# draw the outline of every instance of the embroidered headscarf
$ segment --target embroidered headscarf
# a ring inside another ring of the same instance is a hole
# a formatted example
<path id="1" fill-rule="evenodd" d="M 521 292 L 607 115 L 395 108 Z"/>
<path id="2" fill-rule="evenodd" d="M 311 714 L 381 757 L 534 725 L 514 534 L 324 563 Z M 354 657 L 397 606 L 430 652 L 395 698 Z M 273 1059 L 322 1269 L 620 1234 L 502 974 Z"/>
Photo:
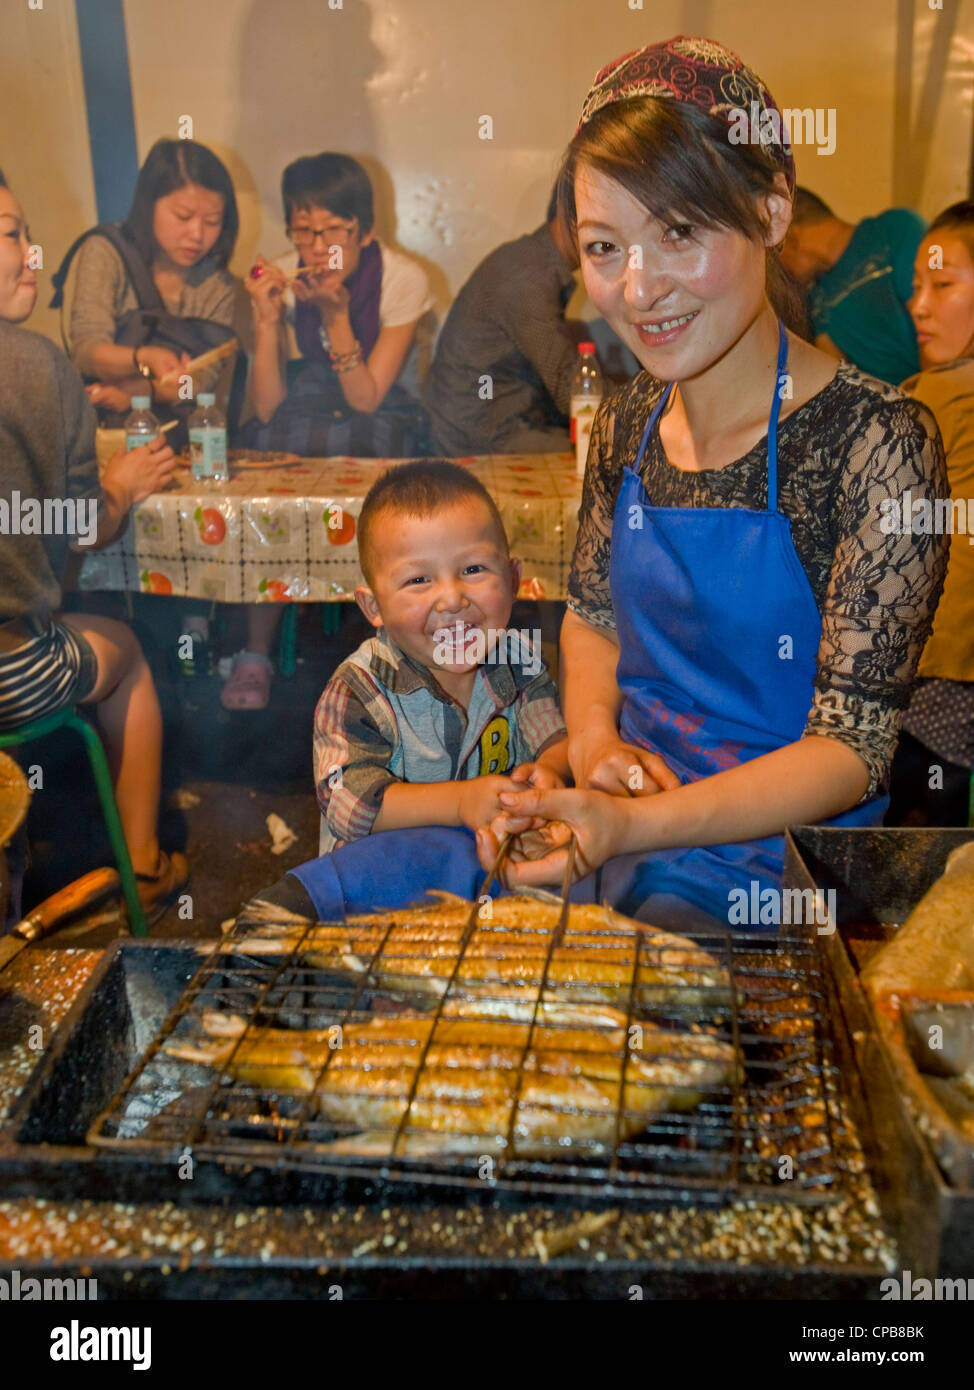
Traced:
<path id="1" fill-rule="evenodd" d="M 746 129 L 748 139 L 759 143 L 785 175 L 790 193 L 794 193 L 796 174 L 789 136 L 779 109 L 764 83 L 735 53 L 715 41 L 704 38 L 681 36 L 634 50 L 608 64 L 597 73 L 583 106 L 578 130 L 605 106 L 642 95 L 686 102 L 728 123 L 730 138 Z"/>

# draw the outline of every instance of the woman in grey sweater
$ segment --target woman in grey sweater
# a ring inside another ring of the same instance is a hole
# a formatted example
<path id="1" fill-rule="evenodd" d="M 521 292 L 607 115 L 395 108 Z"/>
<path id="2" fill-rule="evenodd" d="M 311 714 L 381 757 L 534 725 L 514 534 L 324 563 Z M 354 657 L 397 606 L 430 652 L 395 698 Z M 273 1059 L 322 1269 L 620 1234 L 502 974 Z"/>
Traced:
<path id="1" fill-rule="evenodd" d="M 162 139 L 155 143 L 139 172 L 131 208 L 120 230 L 148 271 L 166 311 L 179 318 L 206 320 L 230 328 L 234 318 L 238 282 L 226 269 L 235 245 L 239 223 L 233 186 L 228 171 L 216 155 L 195 141 Z M 176 402 L 179 383 L 173 374 L 189 359 L 161 345 L 130 346 L 116 341 L 121 319 L 141 305 L 120 251 L 103 235 L 90 235 L 79 251 L 75 273 L 69 337 L 71 358 L 82 374 L 91 381 L 89 395 L 98 408 L 127 412 L 131 395 L 150 394 L 156 404 L 167 406 Z M 233 366 L 224 366 L 196 378 L 196 390 L 214 390 Z"/>
<path id="2" fill-rule="evenodd" d="M 38 290 L 24 213 L 0 173 L 0 729 L 13 729 L 72 704 L 95 704 L 113 774 L 119 811 L 148 920 L 154 920 L 187 881 L 185 856 L 161 852 L 157 836 L 163 727 L 152 675 L 136 637 L 125 624 L 85 613 L 59 614 L 61 576 L 69 543 L 74 549 L 108 544 L 123 524 L 132 505 L 166 486 L 175 468 L 175 456 L 164 440 L 113 456 L 100 483 L 94 445 L 95 416 L 78 373 L 59 350 L 45 338 L 18 326 L 32 313 Z"/>

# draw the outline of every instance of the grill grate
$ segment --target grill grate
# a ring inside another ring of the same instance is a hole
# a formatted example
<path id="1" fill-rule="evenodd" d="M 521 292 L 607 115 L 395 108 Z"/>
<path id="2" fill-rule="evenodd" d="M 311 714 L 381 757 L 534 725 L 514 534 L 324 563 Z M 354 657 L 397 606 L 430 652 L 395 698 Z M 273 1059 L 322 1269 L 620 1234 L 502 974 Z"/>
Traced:
<path id="1" fill-rule="evenodd" d="M 121 1154 L 221 1158 L 429 1187 L 493 1187 L 522 1194 L 701 1202 L 754 1198 L 811 1203 L 837 1198 L 848 1175 L 836 1139 L 837 1085 L 816 946 L 804 936 L 695 935 L 664 950 L 652 929 L 627 925 L 620 954 L 620 928 L 556 934 L 488 924 L 456 943 L 439 967 L 432 947 L 423 966 L 391 925 L 378 930 L 347 973 L 310 966 L 306 954 L 323 927 L 298 928 L 295 948 L 271 958 L 240 953 L 239 941 L 226 936 L 206 958 L 142 1058 L 88 1134 L 88 1142 Z M 621 983 L 612 1006 L 597 1002 L 582 977 L 588 964 L 619 963 Z M 652 977 L 663 963 L 679 973 L 680 989 Z M 701 948 L 727 973 L 699 970 Z M 190 1059 L 197 1049 L 213 1049 L 212 1065 Z M 740 1067 L 714 1064 L 718 1054 L 737 1056 Z M 458 1151 L 442 1153 L 445 1129 L 450 1131 Z M 498 981 L 497 962 L 512 966 Z M 426 968 L 423 980 L 404 972 Z"/>

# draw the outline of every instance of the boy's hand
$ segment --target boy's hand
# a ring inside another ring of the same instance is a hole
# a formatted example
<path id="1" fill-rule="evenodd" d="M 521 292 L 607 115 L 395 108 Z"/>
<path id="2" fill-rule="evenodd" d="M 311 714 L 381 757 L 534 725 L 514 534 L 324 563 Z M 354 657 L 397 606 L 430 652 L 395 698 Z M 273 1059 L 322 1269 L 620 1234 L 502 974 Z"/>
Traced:
<path id="1" fill-rule="evenodd" d="M 177 466 L 177 458 L 163 436 L 153 442 L 129 451 L 121 451 L 115 454 L 107 465 L 102 482 L 105 489 L 114 491 L 126 499 L 129 508 L 154 493 L 163 491 L 173 476 Z"/>
<path id="2" fill-rule="evenodd" d="M 540 791 L 560 789 L 565 787 L 566 783 L 557 771 L 551 767 L 538 762 L 520 763 L 511 774 L 511 780 L 521 787 L 526 785 Z"/>
<path id="3" fill-rule="evenodd" d="M 506 810 L 499 799 L 502 793 L 523 791 L 523 784 L 519 787 L 511 778 L 496 774 L 476 777 L 462 783 L 458 801 L 458 816 L 460 823 L 474 830 L 487 825 L 497 816 Z"/>

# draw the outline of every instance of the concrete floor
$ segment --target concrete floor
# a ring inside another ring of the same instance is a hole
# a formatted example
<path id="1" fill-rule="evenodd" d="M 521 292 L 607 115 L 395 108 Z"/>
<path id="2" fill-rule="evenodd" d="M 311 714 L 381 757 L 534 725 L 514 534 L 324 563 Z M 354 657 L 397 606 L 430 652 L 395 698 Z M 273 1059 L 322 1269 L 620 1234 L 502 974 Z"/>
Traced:
<path id="1" fill-rule="evenodd" d="M 338 634 L 326 637 L 319 605 L 298 606 L 297 668 L 292 678 L 274 677 L 269 707 L 254 713 L 229 713 L 219 703 L 222 682 L 217 676 L 188 679 L 175 673 L 172 657 L 183 625 L 184 604 L 161 597 L 134 595 L 129 618 L 125 595 L 85 596 L 84 608 L 131 620 L 152 666 L 165 722 L 161 839 L 164 849 L 183 849 L 190 861 L 189 903 L 171 909 L 152 929 L 153 938 L 211 937 L 254 894 L 317 853 L 319 815 L 313 789 L 311 758 L 313 715 L 318 696 L 333 670 L 371 631 L 355 605 L 343 605 Z M 30 861 L 24 882 L 23 911 L 96 865 L 113 863 L 88 767 L 75 737 L 59 734 L 39 744 L 11 750 L 23 765 L 41 764 L 45 786 L 34 792 L 28 822 Z M 107 943 L 124 928 L 118 911 L 102 909 L 53 935 L 51 945 L 90 947 Z M 218 616 L 220 650 L 233 652 L 243 644 L 238 610 L 224 609 Z M 281 856 L 273 855 L 265 817 L 274 812 L 297 834 L 297 842 Z M 545 656 L 553 661 L 552 637 L 560 620 L 561 604 L 544 604 Z M 537 625 L 537 605 L 517 605 L 511 622 L 518 627 Z"/>

